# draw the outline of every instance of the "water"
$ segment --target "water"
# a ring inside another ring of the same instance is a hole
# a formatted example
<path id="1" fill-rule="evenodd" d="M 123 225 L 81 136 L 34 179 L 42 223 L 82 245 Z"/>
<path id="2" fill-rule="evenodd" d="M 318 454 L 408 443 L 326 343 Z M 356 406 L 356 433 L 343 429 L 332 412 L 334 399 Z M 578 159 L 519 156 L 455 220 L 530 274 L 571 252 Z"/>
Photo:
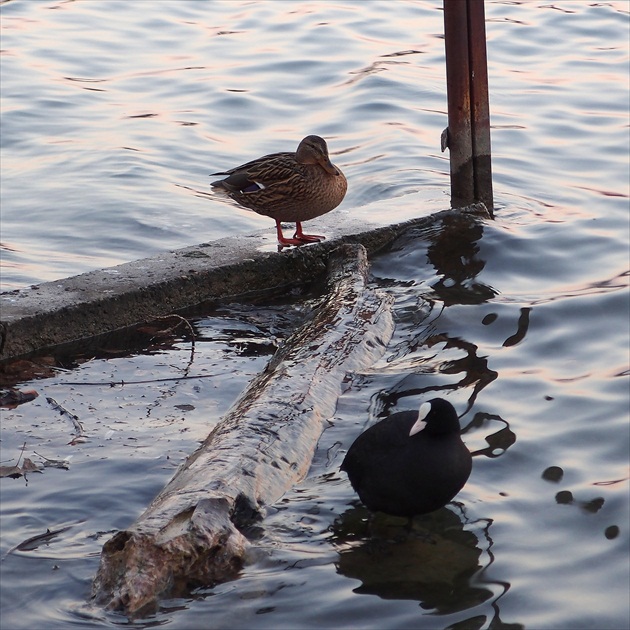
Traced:
<path id="1" fill-rule="evenodd" d="M 624 2 L 530 2 L 487 2 L 487 19 L 496 220 L 481 227 L 465 225 L 426 235 L 409 235 L 373 263 L 374 282 L 396 297 L 397 330 L 385 356 L 369 373 L 356 375 L 323 436 L 308 478 L 269 511 L 262 555 L 236 581 L 199 591 L 186 600 L 171 600 L 141 627 L 170 624 L 175 628 L 592 628 L 618 630 L 629 626 L 628 235 L 628 5 Z M 439 134 L 446 125 L 441 2 L 154 3 L 11 1 L 2 6 L 2 287 L 12 289 L 230 234 L 273 229 L 268 219 L 207 197 L 209 173 L 274 150 L 290 149 L 308 132 L 325 136 L 351 187 L 338 213 L 379 214 L 386 203 L 392 221 L 448 207 L 448 160 L 439 150 Z M 204 336 L 192 361 L 186 339 L 126 358 L 87 354 L 70 372 L 22 385 L 40 390 L 39 399 L 3 414 L 2 464 L 14 463 L 22 446 L 53 458 L 71 457 L 69 471 L 50 469 L 22 480 L 2 479 L 2 628 L 96 628 L 124 624 L 126 620 L 85 605 L 101 546 L 115 530 L 128 526 L 209 430 L 309 305 L 296 296 L 294 306 L 258 308 L 217 312 L 195 323 Z M 474 461 L 472 477 L 453 505 L 415 523 L 418 533 L 429 531 L 435 546 L 387 521 L 371 537 L 364 531 L 364 513 L 338 466 L 355 434 L 380 416 L 415 405 L 438 392 L 456 405 Z M 71 423 L 53 414 L 44 397 L 52 397 L 82 418 L 90 441 L 71 445 Z M 31 536 L 66 526 L 71 528 L 35 550 L 7 552 Z M 111 388 L 108 382 L 191 376 L 199 378 Z"/>

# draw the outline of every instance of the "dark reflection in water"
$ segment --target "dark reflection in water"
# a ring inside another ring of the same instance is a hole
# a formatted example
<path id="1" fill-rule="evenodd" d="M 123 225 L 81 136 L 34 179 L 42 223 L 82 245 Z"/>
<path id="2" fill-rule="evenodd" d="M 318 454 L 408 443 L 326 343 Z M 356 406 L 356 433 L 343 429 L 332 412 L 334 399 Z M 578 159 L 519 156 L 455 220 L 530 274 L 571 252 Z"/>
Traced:
<path id="1" fill-rule="evenodd" d="M 415 363 L 413 371 L 402 375 L 396 384 L 377 395 L 375 408 L 380 409 L 379 417 L 387 417 L 405 397 L 419 397 L 466 389 L 469 393 L 466 408 L 460 411 L 460 417 L 465 416 L 473 407 L 480 393 L 499 377 L 498 372 L 490 368 L 487 350 L 481 350 L 478 345 L 466 339 L 438 330 L 440 317 L 447 307 L 464 304 L 482 304 L 494 298 L 499 293 L 491 287 L 477 281 L 477 276 L 483 269 L 486 262 L 479 257 L 479 241 L 483 234 L 483 226 L 464 215 L 450 217 L 440 226 L 429 231 L 421 230 L 403 235 L 395 245 L 394 250 L 400 252 L 400 258 L 409 273 L 419 263 L 418 256 L 423 249 L 419 242 L 429 240 L 426 255 L 438 273 L 438 280 L 431 285 L 434 295 L 424 296 L 429 302 L 429 313 L 423 313 L 423 322 L 408 316 L 408 309 L 398 314 L 398 329 L 408 328 L 406 340 L 401 343 L 392 357 L 393 362 L 420 351 L 425 358 Z M 478 411 L 463 429 L 464 434 L 472 429 L 486 429 L 496 422 L 503 426 L 486 437 L 487 447 L 476 451 L 472 455 L 493 458 L 501 456 L 516 442 L 516 435 L 511 429 L 509 423 L 500 416 Z M 524 339 L 528 329 L 531 308 L 521 308 L 516 332 L 504 341 L 503 346 L 515 345 Z M 499 316 L 492 313 L 484 315 L 483 325 L 491 325 Z M 427 378 L 428 374 L 454 377 L 458 379 L 446 383 L 443 379 Z M 444 351 L 460 351 L 463 355 L 453 359 L 444 357 Z M 435 349 L 435 354 L 428 358 L 426 349 Z"/>
<path id="2" fill-rule="evenodd" d="M 393 256 L 386 256 L 387 266 L 382 269 L 382 276 L 379 280 L 379 286 L 413 286 L 417 285 L 409 278 L 415 277 L 415 270 L 425 272 L 427 260 L 435 270 L 431 275 L 432 298 L 446 307 L 458 304 L 467 305 L 481 304 L 491 300 L 499 293 L 494 288 L 479 281 L 477 277 L 487 264 L 479 255 L 479 242 L 483 235 L 484 226 L 473 217 L 463 214 L 446 217 L 441 224 L 429 228 L 421 227 L 410 229 L 393 242 L 389 249 Z M 379 276 L 377 259 L 374 266 L 374 273 Z M 389 275 L 395 273 L 395 280 Z"/>
<path id="3" fill-rule="evenodd" d="M 522 629 L 522 624 L 506 624 L 500 618 L 500 601 L 510 588 L 510 583 L 485 580 L 486 573 L 494 561 L 490 531 L 492 519 L 470 522 L 458 503 L 430 514 L 415 518 L 410 529 L 405 520 L 378 514 L 370 517 L 364 507 L 356 507 L 345 512 L 334 522 L 332 543 L 339 551 L 337 573 L 362 582 L 353 592 L 365 595 L 376 595 L 384 600 L 416 600 L 425 615 L 471 615 L 448 626 L 454 630 L 484 627 Z M 408 275 L 395 278 L 394 287 L 407 287 L 408 277 L 415 277 L 414 266 L 421 268 L 421 257 L 426 255 L 437 272 L 430 291 L 421 295 L 428 303 L 428 311 L 408 301 L 409 291 L 403 291 L 403 303 L 397 314 L 398 333 L 403 339 L 390 358 L 390 371 L 400 360 L 401 368 L 397 381 L 374 396 L 372 406 L 380 419 L 406 405 L 400 402 L 409 397 L 424 399 L 450 392 L 466 391 L 468 396 L 466 408 L 458 410 L 465 421 L 462 432 L 483 432 L 487 446 L 473 452 L 474 456 L 498 458 L 516 443 L 516 436 L 508 421 L 496 414 L 477 411 L 470 420 L 465 416 L 474 406 L 481 392 L 498 378 L 498 372 L 490 368 L 487 351 L 466 338 L 439 329 L 440 318 L 450 306 L 484 304 L 497 296 L 497 290 L 476 280 L 486 263 L 479 256 L 478 244 L 484 228 L 466 217 L 455 217 L 436 229 L 403 236 L 393 248 Z M 505 340 L 504 346 L 515 345 L 524 339 L 528 329 L 531 309 L 525 308 L 520 311 L 516 332 Z M 491 325 L 498 317 L 491 312 L 484 317 L 483 325 Z M 392 272 L 383 267 L 384 275 Z"/>
<path id="4" fill-rule="evenodd" d="M 399 238 L 393 247 L 394 251 L 401 252 L 398 262 L 413 276 L 413 268 L 421 269 L 426 255 L 437 272 L 437 280 L 431 284 L 432 294 L 422 296 L 429 302 L 430 314 L 423 313 L 425 321 L 418 331 L 411 331 L 404 345 L 392 356 L 393 360 L 424 347 L 429 348 L 440 346 L 439 350 L 461 350 L 465 355 L 458 359 L 442 361 L 437 367 L 421 364 L 417 373 L 410 374 L 383 397 L 383 412 L 395 406 L 400 398 L 435 391 L 457 390 L 463 388 L 472 388 L 466 411 L 472 407 L 479 393 L 498 377 L 498 373 L 489 368 L 487 356 L 481 356 L 477 345 L 462 338 L 437 330 L 437 322 L 446 307 L 457 305 L 482 304 L 494 298 L 498 292 L 491 287 L 480 282 L 476 279 L 487 263 L 479 257 L 479 241 L 483 234 L 483 227 L 468 215 L 448 217 L 437 229 L 411 231 Z M 460 380 L 447 385 L 443 383 L 428 385 L 423 375 L 430 369 L 437 370 L 440 374 L 453 375 L 462 374 Z M 407 313 L 400 313 L 399 324 L 409 318 Z M 483 321 L 486 325 L 497 319 L 491 315 Z M 518 335 L 528 323 L 519 321 Z M 380 284 L 391 284 L 391 278 L 383 282 L 379 279 Z M 421 244 L 429 240 L 426 250 Z M 398 285 L 405 285 L 399 278 Z"/>
<path id="5" fill-rule="evenodd" d="M 485 588 L 471 585 L 470 577 L 478 570 L 482 551 L 477 545 L 477 538 L 474 533 L 464 530 L 462 522 L 454 512 L 444 508 L 423 517 L 415 518 L 411 529 L 405 528 L 406 520 L 378 514 L 369 519 L 365 508 L 358 507 L 347 511 L 335 521 L 333 543 L 342 546 L 337 567 L 338 573 L 361 581 L 362 585 L 353 590 L 357 593 L 377 595 L 385 599 L 409 599 L 419 601 L 422 608 L 440 614 L 447 614 L 470 608 L 492 597 L 493 593 Z"/>
<path id="6" fill-rule="evenodd" d="M 432 237 L 427 252 L 428 258 L 440 277 L 432 285 L 433 291 L 446 307 L 455 304 L 479 304 L 489 301 L 499 293 L 495 289 L 476 280 L 476 278 L 486 265 L 485 261 L 478 257 L 479 249 L 478 242 L 483 236 L 483 227 L 470 218 L 463 216 L 448 217 L 444 222 L 443 228 Z"/>
<path id="7" fill-rule="evenodd" d="M 576 501 L 572 492 L 568 490 L 559 490 L 555 496 L 555 500 L 558 505 L 571 505 L 575 504 L 587 513 L 595 514 L 601 510 L 605 503 L 604 497 L 596 497 L 590 500 Z M 543 479 L 552 483 L 559 483 L 564 478 L 564 471 L 561 467 L 555 466 L 550 466 L 544 470 L 541 476 Z M 608 528 L 605 532 L 606 537 L 610 539 L 615 537 L 613 529 Z M 617 483 L 617 480 L 610 482 L 604 482 L 604 484 Z"/>
<path id="8" fill-rule="evenodd" d="M 444 349 L 456 348 L 464 352 L 465 356 L 456 360 L 444 361 L 440 367 L 440 372 L 449 375 L 463 374 L 462 378 L 451 386 L 452 389 L 459 389 L 465 387 L 472 387 L 472 391 L 469 397 L 467 411 L 471 408 L 480 392 L 498 377 L 498 373 L 488 367 L 488 357 L 478 355 L 478 346 L 460 338 L 451 338 L 445 334 L 440 334 L 430 337 L 427 341 L 427 346 L 431 347 L 437 344 L 444 343 Z"/>
<path id="9" fill-rule="evenodd" d="M 334 523 L 332 542 L 339 550 L 337 573 L 361 581 L 361 585 L 352 590 L 357 594 L 375 595 L 383 599 L 418 601 L 420 608 L 434 615 L 448 615 L 475 608 L 490 600 L 493 616 L 490 628 L 523 628 L 520 624 L 508 625 L 500 621 L 499 599 L 509 588 L 509 584 L 486 583 L 478 579 L 482 572 L 482 554 L 486 553 L 494 561 L 490 550 L 492 543 L 488 532 L 491 522 L 482 523 L 482 540 L 465 526 L 458 514 L 446 508 L 415 518 L 410 528 L 406 520 L 379 514 L 370 516 L 364 507 L 358 506 L 343 513 Z M 486 622 L 486 615 L 478 615 L 458 622 L 451 628 L 481 628 Z"/>
<path id="10" fill-rule="evenodd" d="M 517 325 L 517 332 L 513 335 L 509 337 L 503 342 L 503 346 L 506 347 L 514 346 L 519 343 L 524 339 L 529 327 L 529 316 L 532 309 L 530 308 L 520 308 L 520 316 Z"/>
<path id="11" fill-rule="evenodd" d="M 499 416 L 481 412 L 477 412 L 470 423 L 463 430 L 464 433 L 472 428 L 480 428 L 493 422 L 498 422 L 504 425 L 501 429 L 485 437 L 488 447 L 473 452 L 473 456 L 483 455 L 490 458 L 495 458 L 505 454 L 505 453 L 516 441 L 516 435 L 511 429 L 509 423 Z"/>
<path id="12" fill-rule="evenodd" d="M 604 498 L 598 497 L 591 500 L 578 502 L 580 507 L 587 512 L 592 513 L 597 513 L 603 506 L 605 502 Z M 561 505 L 569 505 L 574 503 L 574 497 L 572 491 L 564 490 L 558 492 L 555 497 L 556 502 Z"/>
<path id="13" fill-rule="evenodd" d="M 405 377 L 394 387 L 387 392 L 381 394 L 383 408 L 385 412 L 396 405 L 400 399 L 409 396 L 416 396 L 437 391 L 441 392 L 460 389 L 466 387 L 473 387 L 464 414 L 472 407 L 479 393 L 498 377 L 498 373 L 489 368 L 487 357 L 479 356 L 477 346 L 460 338 L 451 338 L 445 334 L 436 334 L 430 336 L 424 341 L 424 345 L 430 348 L 438 344 L 444 344 L 443 349 L 461 349 L 466 355 L 460 358 L 441 362 L 438 369 L 440 373 L 450 375 L 463 374 L 459 381 L 447 384 L 426 384 L 426 374 L 412 373 Z"/>
<path id="14" fill-rule="evenodd" d="M 555 466 L 550 466 L 544 470 L 542 474 L 542 478 L 548 481 L 556 483 L 561 481 L 564 475 L 564 471 L 561 467 Z"/>

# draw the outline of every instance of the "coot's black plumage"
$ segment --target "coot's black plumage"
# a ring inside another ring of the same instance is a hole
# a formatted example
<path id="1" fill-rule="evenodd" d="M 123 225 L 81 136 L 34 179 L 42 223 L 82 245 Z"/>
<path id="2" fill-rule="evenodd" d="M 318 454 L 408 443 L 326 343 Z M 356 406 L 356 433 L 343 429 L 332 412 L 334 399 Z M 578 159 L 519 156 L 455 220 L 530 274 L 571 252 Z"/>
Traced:
<path id="1" fill-rule="evenodd" d="M 341 466 L 364 505 L 371 511 L 409 517 L 434 511 L 450 502 L 466 483 L 472 469 L 472 457 L 461 438 L 459 421 L 454 407 L 444 399 L 435 398 L 421 405 L 419 411 L 405 411 L 397 413 L 369 428 L 357 438 L 348 451 Z"/>

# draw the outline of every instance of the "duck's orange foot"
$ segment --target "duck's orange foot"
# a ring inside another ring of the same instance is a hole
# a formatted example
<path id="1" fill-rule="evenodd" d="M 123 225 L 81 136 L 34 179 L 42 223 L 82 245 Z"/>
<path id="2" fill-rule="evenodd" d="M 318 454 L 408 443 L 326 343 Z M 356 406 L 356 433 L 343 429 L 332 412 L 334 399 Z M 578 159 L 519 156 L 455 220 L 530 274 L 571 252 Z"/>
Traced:
<path id="1" fill-rule="evenodd" d="M 299 234 L 296 232 L 292 240 L 297 240 L 302 243 L 306 243 L 319 242 L 325 240 L 325 236 L 305 234 L 303 233 Z"/>
<path id="2" fill-rule="evenodd" d="M 287 238 L 283 236 L 278 238 L 278 243 L 279 247 L 296 246 L 303 245 L 306 241 L 301 240 L 297 238 Z"/>
<path id="3" fill-rule="evenodd" d="M 324 236 L 316 235 L 304 234 L 302 230 L 301 222 L 296 222 L 296 230 L 292 238 L 286 238 L 282 231 L 282 224 L 276 219 L 277 237 L 278 243 L 280 248 L 288 246 L 298 246 L 309 243 L 319 242 L 326 239 Z"/>
<path id="4" fill-rule="evenodd" d="M 293 238 L 301 241 L 304 243 L 319 242 L 325 240 L 325 236 L 304 234 L 302 230 L 301 222 L 296 222 L 296 230 Z"/>

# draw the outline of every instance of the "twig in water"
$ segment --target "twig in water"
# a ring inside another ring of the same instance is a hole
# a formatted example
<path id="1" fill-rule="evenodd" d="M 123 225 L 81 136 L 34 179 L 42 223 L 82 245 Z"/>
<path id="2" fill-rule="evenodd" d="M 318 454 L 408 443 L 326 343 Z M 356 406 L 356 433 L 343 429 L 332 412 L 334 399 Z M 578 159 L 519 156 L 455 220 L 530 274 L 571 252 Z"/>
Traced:
<path id="1" fill-rule="evenodd" d="M 62 460 L 52 459 L 45 456 L 34 451 L 32 452 L 44 460 L 44 466 L 47 467 L 61 468 L 65 470 L 69 470 L 69 461 L 66 459 Z"/>
<path id="2" fill-rule="evenodd" d="M 75 387 L 82 386 L 107 386 L 111 387 L 144 384 L 151 384 L 165 382 L 201 379 L 214 378 L 234 373 L 231 371 L 220 372 L 208 374 L 158 378 L 140 380 L 120 381 L 83 381 L 85 382 L 64 381 L 64 385 Z"/>
<path id="3" fill-rule="evenodd" d="M 155 321 L 160 321 L 174 319 L 178 320 L 176 324 L 162 332 L 172 334 L 181 324 L 185 324 L 188 329 L 190 336 L 191 349 L 190 358 L 187 366 L 184 371 L 187 372 L 192 364 L 194 359 L 195 347 L 195 332 L 189 320 L 177 314 L 169 314 L 171 315 L 157 317 Z"/>
<path id="4" fill-rule="evenodd" d="M 72 422 L 75 430 L 75 439 L 73 442 L 77 439 L 86 437 L 83 427 L 77 415 L 73 414 L 62 406 L 54 399 L 48 396 L 46 399 L 53 409 L 59 411 L 60 414 L 68 416 Z"/>
<path id="5" fill-rule="evenodd" d="M 26 446 L 26 442 L 24 442 L 21 450 L 20 454 L 16 463 L 16 466 L 19 466 L 20 460 L 22 457 Z"/>

